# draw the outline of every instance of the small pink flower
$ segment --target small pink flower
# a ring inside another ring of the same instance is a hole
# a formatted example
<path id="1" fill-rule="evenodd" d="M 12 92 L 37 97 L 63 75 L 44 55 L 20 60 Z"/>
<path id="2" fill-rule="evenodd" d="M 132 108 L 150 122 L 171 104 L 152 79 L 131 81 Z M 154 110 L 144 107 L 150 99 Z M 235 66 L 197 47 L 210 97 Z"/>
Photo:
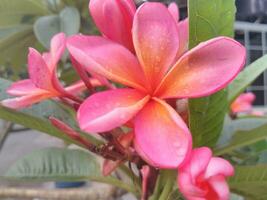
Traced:
<path id="1" fill-rule="evenodd" d="M 264 112 L 260 111 L 257 111 L 253 110 L 253 102 L 255 101 L 256 97 L 252 92 L 246 92 L 248 93 L 244 93 L 238 96 L 235 100 L 231 105 L 231 112 L 234 114 L 245 113 L 250 115 L 259 116 L 264 116 Z"/>
<path id="2" fill-rule="evenodd" d="M 85 85 L 80 81 L 64 89 L 61 85 L 57 77 L 56 73 L 57 64 L 65 50 L 66 42 L 66 38 L 64 33 L 59 33 L 52 38 L 51 43 L 50 52 L 45 53 L 42 55 L 36 50 L 32 48 L 29 49 L 28 60 L 28 67 L 29 79 L 22 80 L 14 83 L 6 90 L 8 94 L 13 96 L 17 96 L 16 98 L 8 99 L 1 102 L 1 104 L 8 107 L 17 109 L 26 107 L 44 100 L 55 97 L 64 97 L 66 96 L 72 99 L 76 100 L 76 96 L 71 95 L 85 89 Z M 94 79 L 90 79 L 94 86 L 100 85 L 99 81 Z"/>
<path id="3" fill-rule="evenodd" d="M 226 177 L 234 175 L 234 169 L 230 163 L 226 160 L 219 157 L 212 157 L 212 153 L 210 149 L 206 147 L 202 147 L 193 150 L 191 156 L 186 162 L 178 171 L 178 185 L 179 189 L 186 199 L 191 200 L 229 200 L 229 189 L 228 185 L 226 181 Z"/>
<path id="4" fill-rule="evenodd" d="M 254 101 L 256 97 L 252 92 L 247 92 L 249 93 L 244 93 L 238 96 L 235 100 L 231 105 L 231 110 L 233 113 L 248 112 L 252 111 L 252 104 Z"/>
<path id="5" fill-rule="evenodd" d="M 231 38 L 219 37 L 202 43 L 193 49 L 185 53 L 176 61 L 180 43 L 177 23 L 166 7 L 160 3 L 147 3 L 138 8 L 134 16 L 132 30 L 133 43 L 136 55 L 120 44 L 99 36 L 88 36 L 78 35 L 68 38 L 67 46 L 72 57 L 89 71 L 103 76 L 111 80 L 130 87 L 96 93 L 85 100 L 79 109 L 77 117 L 81 129 L 90 133 L 107 132 L 132 120 L 134 125 L 135 140 L 134 142 L 139 154 L 143 155 L 143 158 L 153 166 L 164 168 L 177 168 L 191 151 L 191 135 L 187 126 L 173 108 L 164 101 L 170 98 L 194 98 L 207 96 L 225 87 L 238 73 L 244 64 L 245 56 L 245 48 Z"/>

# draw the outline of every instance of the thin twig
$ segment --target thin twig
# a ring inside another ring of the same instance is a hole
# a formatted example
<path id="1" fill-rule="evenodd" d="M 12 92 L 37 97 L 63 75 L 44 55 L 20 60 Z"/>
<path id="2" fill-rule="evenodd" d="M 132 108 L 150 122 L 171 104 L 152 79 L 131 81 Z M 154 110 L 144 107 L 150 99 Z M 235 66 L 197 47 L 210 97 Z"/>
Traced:
<path id="1" fill-rule="evenodd" d="M 4 143 L 5 139 L 6 138 L 8 134 L 11 130 L 13 126 L 13 123 L 9 122 L 4 122 L 3 132 L 2 130 L 0 133 L 0 150 L 1 150 Z"/>

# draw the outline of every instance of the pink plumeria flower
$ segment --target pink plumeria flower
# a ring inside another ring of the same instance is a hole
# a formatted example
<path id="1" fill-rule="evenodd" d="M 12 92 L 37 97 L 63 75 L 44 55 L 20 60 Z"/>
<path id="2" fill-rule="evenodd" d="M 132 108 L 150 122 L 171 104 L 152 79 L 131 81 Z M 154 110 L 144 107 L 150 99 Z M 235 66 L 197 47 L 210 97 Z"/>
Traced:
<path id="1" fill-rule="evenodd" d="M 134 15 L 136 11 L 136 7 L 133 0 L 91 0 L 89 3 L 89 11 L 93 18 L 96 25 L 101 32 L 105 37 L 118 43 L 124 46 L 134 53 L 135 51 L 132 38 L 132 30 Z M 168 7 L 169 11 L 172 15 L 177 23 L 178 28 L 178 32 L 180 39 L 180 45 L 179 52 L 177 52 L 177 56 L 179 56 L 187 50 L 188 46 L 188 20 L 184 20 L 180 22 L 179 17 L 179 10 L 176 3 L 172 2 Z"/>
<path id="2" fill-rule="evenodd" d="M 219 157 L 212 157 L 212 153 L 210 149 L 206 147 L 202 147 L 193 150 L 191 155 L 189 159 L 178 171 L 178 186 L 180 191 L 187 200 L 229 200 L 229 190 L 228 185 L 226 181 L 226 177 L 233 176 L 234 172 L 234 169 L 230 163 L 226 160 Z"/>
<path id="3" fill-rule="evenodd" d="M 248 112 L 252 111 L 252 104 L 255 100 L 256 96 L 251 92 L 247 92 L 249 93 L 244 93 L 238 96 L 235 100 L 231 105 L 231 111 L 236 114 L 237 113 L 244 112 Z"/>
<path id="4" fill-rule="evenodd" d="M 176 22 L 164 4 L 147 2 L 138 8 L 134 16 L 132 33 L 136 56 L 123 46 L 108 39 L 98 36 L 89 36 L 77 35 L 69 38 L 67 44 L 70 54 L 84 67 L 111 80 L 130 87 L 96 93 L 85 100 L 78 111 L 77 118 L 81 129 L 90 133 L 107 132 L 126 123 L 133 119 L 135 136 L 135 145 L 140 153 L 147 162 L 156 167 L 167 168 L 176 168 L 180 165 L 191 150 L 191 135 L 187 126 L 174 109 L 164 101 L 169 98 L 194 98 L 207 96 L 225 87 L 238 73 L 245 63 L 245 48 L 231 38 L 219 37 L 203 43 L 186 53 L 173 65 L 179 49 L 179 37 Z"/>
<path id="5" fill-rule="evenodd" d="M 50 52 L 45 53 L 42 55 L 36 50 L 32 48 L 29 49 L 28 60 L 28 67 L 29 79 L 22 80 L 14 83 L 7 89 L 7 94 L 14 96 L 18 96 L 15 98 L 7 99 L 1 102 L 2 105 L 15 109 L 24 108 L 31 105 L 39 102 L 43 100 L 55 97 L 67 97 L 77 101 L 77 98 L 71 94 L 73 94 L 80 91 L 85 89 L 85 85 L 80 81 L 71 86 L 64 89 L 61 85 L 56 75 L 56 70 L 57 64 L 65 50 L 66 44 L 66 38 L 64 33 L 59 33 L 52 38 L 51 43 Z M 97 85 L 101 84 L 97 80 L 91 79 L 93 85 Z"/>
<path id="6" fill-rule="evenodd" d="M 264 112 L 260 111 L 254 111 L 253 108 L 253 102 L 255 101 L 256 97 L 252 92 L 246 92 L 248 93 L 244 93 L 238 96 L 235 100 L 231 105 L 231 112 L 234 114 L 244 113 L 256 116 L 263 116 L 264 114 Z"/>

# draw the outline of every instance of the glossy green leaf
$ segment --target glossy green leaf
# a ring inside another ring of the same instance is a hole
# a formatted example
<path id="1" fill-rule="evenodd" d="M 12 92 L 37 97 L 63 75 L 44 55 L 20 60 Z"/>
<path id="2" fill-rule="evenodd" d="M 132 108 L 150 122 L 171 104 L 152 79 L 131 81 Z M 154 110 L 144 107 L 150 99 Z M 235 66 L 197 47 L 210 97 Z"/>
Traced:
<path id="1" fill-rule="evenodd" d="M 234 177 L 231 177 L 229 181 L 230 187 L 232 192 L 245 196 L 245 199 L 252 200 L 263 200 L 267 199 L 267 165 L 257 165 L 255 166 L 236 166 L 235 169 L 235 173 Z"/>
<path id="2" fill-rule="evenodd" d="M 257 128 L 247 131 L 239 131 L 234 134 L 232 139 L 231 139 L 230 143 L 222 147 L 220 147 L 214 150 L 214 154 L 218 155 L 222 155 L 223 154 L 228 153 L 236 149 L 238 149 L 255 143 L 259 141 L 263 140 L 267 138 L 267 124 L 266 124 Z"/>
<path id="3" fill-rule="evenodd" d="M 23 181 L 88 181 L 88 180 L 101 182 L 111 184 L 126 190 L 130 192 L 136 193 L 136 188 L 125 183 L 111 176 L 107 177 L 103 177 L 101 173 L 101 168 L 95 157 L 87 152 L 80 150 L 76 150 L 53 148 L 48 148 L 46 149 L 38 150 L 31 153 L 20 159 L 12 166 L 8 170 L 4 178 L 12 180 Z"/>
<path id="4" fill-rule="evenodd" d="M 228 101 L 230 105 L 235 99 L 239 95 L 244 92 L 247 87 L 254 81 L 255 81 L 258 76 L 264 72 L 267 68 L 267 55 L 265 55 L 254 62 L 245 68 L 237 77 L 229 86 Z"/>
<path id="5" fill-rule="evenodd" d="M 189 46 L 192 48 L 201 42 L 222 35 L 232 37 L 233 35 L 233 31 L 234 17 L 236 9 L 234 0 L 189 0 L 189 25 L 190 35 Z M 224 118 L 227 106 L 227 92 L 223 90 L 215 94 L 205 98 L 193 99 L 189 101 L 190 119 L 189 118 L 190 128 L 193 135 L 194 146 L 206 146 L 213 147 L 218 139 L 223 127 Z"/>

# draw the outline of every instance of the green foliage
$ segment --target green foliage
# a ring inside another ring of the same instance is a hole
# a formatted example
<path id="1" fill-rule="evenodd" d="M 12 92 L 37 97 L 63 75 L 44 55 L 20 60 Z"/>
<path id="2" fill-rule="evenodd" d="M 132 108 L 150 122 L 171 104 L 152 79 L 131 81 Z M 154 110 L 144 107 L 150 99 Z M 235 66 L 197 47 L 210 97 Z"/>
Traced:
<path id="1" fill-rule="evenodd" d="M 265 200 L 267 197 L 267 165 L 258 165 L 254 166 L 236 166 L 235 169 L 235 176 L 231 178 L 230 178 L 229 182 L 231 190 L 231 191 L 244 196 L 247 197 L 244 199 L 253 200 Z"/>
<path id="2" fill-rule="evenodd" d="M 72 7 L 66 7 L 58 14 L 60 15 L 52 15 L 40 17 L 35 23 L 34 26 L 34 32 L 36 36 L 43 46 L 44 46 L 48 49 L 49 49 L 50 43 L 51 38 L 56 34 L 60 32 L 63 32 L 67 34 L 65 35 L 72 35 L 78 33 L 80 28 L 80 16 L 79 12 L 76 8 Z"/>
<path id="3" fill-rule="evenodd" d="M 124 183 L 117 179 L 111 176 L 107 177 L 103 177 L 100 170 L 101 169 L 99 164 L 96 160 L 94 156 L 84 151 L 80 150 L 76 150 L 53 148 L 48 148 L 33 152 L 20 159 L 8 170 L 6 174 L 3 178 L 11 180 L 24 181 L 86 181 L 88 180 L 106 183 L 119 187 L 128 191 L 129 192 L 136 193 L 136 189 L 135 186 Z"/>
<path id="4" fill-rule="evenodd" d="M 23 71 L 23 66 L 26 62 L 27 56 L 27 50 L 29 46 L 35 46 L 37 41 L 36 40 L 32 30 L 32 24 L 35 19 L 40 16 L 45 15 L 50 13 L 46 7 L 43 0 L 0 0 L 0 53 L 0 65 L 4 65 L 12 69 L 13 73 L 17 75 Z"/>
<path id="5" fill-rule="evenodd" d="M 232 151 L 236 149 L 250 145 L 267 138 L 267 122 L 266 124 L 254 129 L 247 131 L 239 131 L 235 133 L 230 143 L 225 146 L 215 149 L 214 153 L 217 155 L 221 155 Z"/>
<path id="6" fill-rule="evenodd" d="M 8 170 L 5 176 L 6 178 L 24 180 L 55 181 L 59 180 L 63 181 L 84 180 L 94 180 L 101 176 L 100 167 L 96 160 L 93 156 L 88 153 L 81 150 L 76 150 L 53 148 L 44 149 L 35 151 L 25 156 L 20 159 L 10 168 Z"/>
<path id="7" fill-rule="evenodd" d="M 217 146 L 222 146 L 226 144 L 227 143 L 229 143 L 235 133 L 239 131 L 249 131 L 257 128 L 265 124 L 267 124 L 267 118 L 265 117 L 244 118 L 242 118 L 233 120 L 228 117 L 226 117 L 222 133 L 220 138 L 218 142 L 217 141 Z"/>
<path id="8" fill-rule="evenodd" d="M 267 69 L 267 55 L 265 55 L 254 62 L 245 68 L 237 77 L 229 86 L 228 100 L 229 104 L 229 105 L 233 102 L 238 95 L 245 91 L 246 88 L 261 74 Z"/>
<path id="9" fill-rule="evenodd" d="M 189 23 L 190 37 L 189 46 L 192 48 L 201 42 L 222 35 L 232 37 L 233 35 L 233 30 L 234 16 L 236 9 L 234 0 L 189 0 Z M 190 129 L 193 135 L 194 141 L 194 146 L 204 146 L 202 145 L 213 147 L 218 139 L 223 127 L 223 123 L 227 106 L 227 92 L 223 90 L 215 94 L 205 98 L 193 99 L 189 101 L 190 119 Z"/>

